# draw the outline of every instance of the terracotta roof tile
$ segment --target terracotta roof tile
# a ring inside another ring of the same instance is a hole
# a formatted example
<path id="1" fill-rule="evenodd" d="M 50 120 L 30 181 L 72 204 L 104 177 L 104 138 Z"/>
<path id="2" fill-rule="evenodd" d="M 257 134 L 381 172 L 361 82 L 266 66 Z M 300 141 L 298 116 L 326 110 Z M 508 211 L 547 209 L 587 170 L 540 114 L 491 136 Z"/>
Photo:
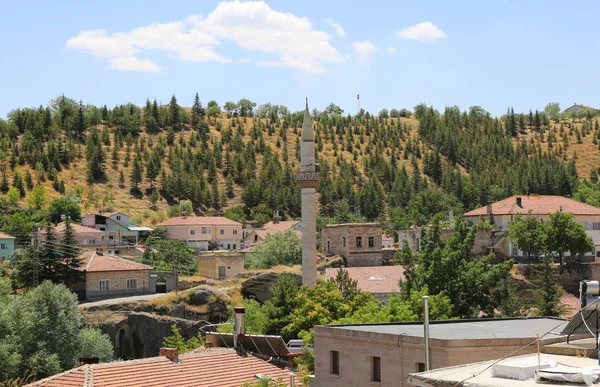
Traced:
<path id="1" fill-rule="evenodd" d="M 100 239 L 105 235 L 103 231 L 88 227 L 75 223 L 70 223 L 76 235 L 77 234 L 81 234 L 92 237 Z M 53 230 L 55 233 L 60 234 L 64 233 L 66 226 L 65 222 L 61 222 L 54 227 Z"/>
<path id="2" fill-rule="evenodd" d="M 157 226 L 172 226 L 195 225 L 204 225 L 227 226 L 243 226 L 239 223 L 224 217 L 210 217 L 190 216 L 188 217 L 175 217 L 161 223 Z"/>
<path id="3" fill-rule="evenodd" d="M 281 378 L 283 383 L 288 386 L 290 370 L 251 355 L 242 356 L 231 350 L 226 351 L 203 353 L 193 353 L 181 355 L 179 364 L 172 362 L 165 357 L 157 357 L 130 361 L 107 363 L 83 366 L 54 377 L 39 381 L 28 386 L 52 387 L 67 386 L 84 386 L 84 374 L 87 373 L 87 382 L 86 387 L 156 387 L 160 386 L 177 387 L 183 386 L 212 387 L 239 387 L 245 382 L 255 381 L 255 375 L 260 374 L 265 375 L 273 379 Z"/>
<path id="4" fill-rule="evenodd" d="M 524 195 L 520 196 L 516 195 L 505 199 L 492 204 L 492 214 L 497 215 L 527 214 L 531 210 L 532 215 L 547 215 L 559 211 L 571 213 L 578 215 L 600 215 L 600 208 L 595 207 L 588 204 L 579 202 L 573 199 L 561 196 L 543 195 Z M 463 215 L 466 217 L 487 216 L 487 205 L 468 212 Z M 521 198 L 521 206 L 517 206 L 517 198 Z"/>
<path id="5" fill-rule="evenodd" d="M 358 288 L 366 292 L 375 293 L 391 293 L 400 291 L 399 281 L 404 278 L 404 268 L 401 266 L 374 266 L 372 267 L 359 267 L 343 268 L 349 275 L 352 280 L 356 280 Z M 326 268 L 326 280 L 335 278 L 339 269 L 335 268 Z"/>
<path id="6" fill-rule="evenodd" d="M 149 270 L 153 270 L 153 267 L 130 260 L 115 256 L 103 255 L 99 255 L 94 251 L 87 251 L 82 253 L 79 258 L 82 259 L 81 271 L 92 272 L 123 271 Z"/>
<path id="7" fill-rule="evenodd" d="M 7 234 L 0 232 L 0 239 L 16 239 L 16 238 Z"/>

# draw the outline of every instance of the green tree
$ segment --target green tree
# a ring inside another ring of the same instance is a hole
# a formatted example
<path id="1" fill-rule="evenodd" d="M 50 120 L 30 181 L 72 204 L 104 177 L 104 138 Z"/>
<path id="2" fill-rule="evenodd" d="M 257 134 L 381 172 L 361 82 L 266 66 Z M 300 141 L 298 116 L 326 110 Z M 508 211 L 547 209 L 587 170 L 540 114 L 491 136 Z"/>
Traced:
<path id="1" fill-rule="evenodd" d="M 206 115 L 214 120 L 220 115 L 221 111 L 221 110 L 217 102 L 213 100 L 212 100 L 208 102 L 206 111 Z"/>
<path id="2" fill-rule="evenodd" d="M 200 347 L 204 345 L 205 341 L 204 337 L 198 331 L 198 335 L 186 340 L 181 334 L 176 324 L 171 324 L 171 330 L 174 335 L 163 337 L 163 346 L 170 348 L 177 348 L 180 354 L 183 353 L 189 352 Z"/>
<path id="3" fill-rule="evenodd" d="M 267 319 L 267 324 L 265 328 L 265 333 L 275 335 L 280 334 L 282 329 L 291 322 L 290 315 L 294 308 L 296 301 L 296 297 L 299 290 L 299 284 L 295 275 L 291 273 L 282 273 L 275 284 L 270 288 L 271 295 L 271 299 L 265 302 L 263 309 Z"/>
<path id="4" fill-rule="evenodd" d="M 185 243 L 179 241 L 159 238 L 155 237 L 149 237 L 145 243 L 147 247 L 142 257 L 142 263 L 153 266 L 157 270 L 172 270 L 177 269 L 182 275 L 196 275 L 198 268 L 195 258 L 196 254 L 194 249 L 187 247 Z"/>
<path id="5" fill-rule="evenodd" d="M 8 191 L 6 195 L 6 198 L 10 204 L 15 205 L 18 203 L 21 198 L 21 196 L 18 188 L 15 187 L 11 187 Z"/>
<path id="6" fill-rule="evenodd" d="M 515 218 L 508 224 L 508 234 L 509 240 L 517 246 L 519 250 L 527 253 L 529 260 L 532 253 L 536 254 L 542 250 L 546 242 L 545 234 L 541 224 L 537 220 L 531 213 L 524 217 L 520 214 L 517 214 Z"/>
<path id="7" fill-rule="evenodd" d="M 175 95 L 173 95 L 170 101 L 169 106 L 169 110 L 171 121 L 171 123 L 174 129 L 179 129 L 181 124 L 180 112 L 180 108 L 177 102 Z"/>
<path id="8" fill-rule="evenodd" d="M 28 199 L 28 205 L 30 210 L 37 211 L 42 209 L 46 206 L 47 198 L 45 187 L 39 184 L 30 192 Z"/>
<path id="9" fill-rule="evenodd" d="M 48 208 L 47 220 L 55 224 L 60 222 L 62 216 L 66 216 L 73 220 L 77 220 L 81 218 L 81 210 L 79 204 L 78 205 L 79 198 L 72 196 L 59 196 L 51 201 Z"/>
<path id="10" fill-rule="evenodd" d="M 594 251 L 594 244 L 592 239 L 588 237 L 584 227 L 581 223 L 573 221 L 574 214 L 558 211 L 556 213 L 550 214 L 550 218 L 543 226 L 546 241 L 544 250 L 548 253 L 557 255 L 561 265 L 564 264 L 564 253 L 569 252 L 572 260 L 576 255 Z"/>
<path id="11" fill-rule="evenodd" d="M 200 121 L 202 120 L 205 114 L 205 110 L 202 105 L 201 101 L 200 101 L 198 93 L 196 93 L 193 104 L 191 114 L 191 122 L 192 128 L 198 130 Z"/>
<path id="12" fill-rule="evenodd" d="M 545 114 L 552 119 L 556 118 L 561 110 L 558 102 L 550 102 L 545 106 L 544 111 Z"/>
<path id="13" fill-rule="evenodd" d="M 247 99 L 240 99 L 237 104 L 237 106 L 239 109 L 239 115 L 243 117 L 251 117 L 253 114 L 253 110 L 256 106 L 256 103 L 251 101 Z"/>
<path id="14" fill-rule="evenodd" d="M 564 292 L 557 284 L 552 274 L 553 268 L 553 264 L 550 257 L 544 257 L 539 265 L 537 265 L 538 277 L 538 287 L 535 292 L 536 298 L 535 306 L 536 306 L 538 315 L 543 316 L 559 316 L 566 311 L 560 302 L 559 299 Z"/>
<path id="15" fill-rule="evenodd" d="M 107 335 L 102 333 L 99 329 L 91 328 L 84 328 L 79 333 L 79 338 L 80 346 L 78 354 L 78 358 L 98 358 L 102 362 L 111 362 L 114 358 L 114 352 L 112 343 L 110 337 Z"/>
<path id="16" fill-rule="evenodd" d="M 136 191 L 138 191 L 138 185 L 142 182 L 143 176 L 143 170 L 142 163 L 139 157 L 136 157 L 134 160 L 131 172 L 130 179 L 131 183 L 134 184 L 132 188 Z"/>
<path id="17" fill-rule="evenodd" d="M 285 265 L 289 266 L 301 263 L 301 240 L 293 230 L 285 230 L 287 231 L 266 234 L 265 240 L 256 246 L 253 251 L 246 260 L 246 264 L 247 268 L 255 269 L 262 268 L 260 269 L 269 268 L 278 265 Z"/>

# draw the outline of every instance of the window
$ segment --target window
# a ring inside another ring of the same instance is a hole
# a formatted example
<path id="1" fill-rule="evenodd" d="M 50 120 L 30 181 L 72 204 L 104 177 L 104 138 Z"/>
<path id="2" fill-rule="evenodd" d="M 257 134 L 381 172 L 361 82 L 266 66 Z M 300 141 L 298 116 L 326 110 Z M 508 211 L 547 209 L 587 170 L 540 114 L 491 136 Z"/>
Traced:
<path id="1" fill-rule="evenodd" d="M 339 351 L 330 351 L 330 374 L 335 375 L 339 375 Z"/>
<path id="2" fill-rule="evenodd" d="M 343 247 L 346 247 L 346 237 L 343 237 Z"/>
<path id="3" fill-rule="evenodd" d="M 600 222 L 593 222 L 593 230 L 600 230 Z"/>
<path id="4" fill-rule="evenodd" d="M 356 247 L 362 247 L 362 238 L 361 236 L 357 236 L 356 239 Z"/>
<path id="5" fill-rule="evenodd" d="M 330 242 L 328 239 L 327 244 L 327 252 L 331 251 L 330 250 Z"/>
<path id="6" fill-rule="evenodd" d="M 210 227 L 202 227 L 201 229 L 201 233 L 204 234 L 210 234 Z"/>
<path id="7" fill-rule="evenodd" d="M 224 235 L 224 231 L 222 228 L 220 231 L 220 235 Z"/>
<path id="8" fill-rule="evenodd" d="M 99 280 L 98 283 L 98 290 L 101 291 L 106 290 L 110 290 L 111 288 L 111 281 L 107 279 L 103 279 L 105 280 Z"/>
<path id="9" fill-rule="evenodd" d="M 381 358 L 379 357 L 372 357 L 371 360 L 371 381 L 376 382 L 381 382 Z"/>
<path id="10" fill-rule="evenodd" d="M 236 244 L 233 244 L 233 248 L 234 250 L 238 247 L 237 246 Z"/>
<path id="11" fill-rule="evenodd" d="M 373 236 L 369 236 L 368 239 L 368 247 L 373 248 L 371 247 L 375 247 L 375 238 Z"/>
<path id="12" fill-rule="evenodd" d="M 231 244 L 227 244 L 227 249 L 230 250 L 231 248 Z"/>
<path id="13" fill-rule="evenodd" d="M 425 372 L 426 368 L 425 370 L 425 363 L 418 362 L 416 365 L 416 371 L 419 372 Z"/>
<path id="14" fill-rule="evenodd" d="M 121 216 L 119 215 L 116 216 L 117 221 L 120 221 L 121 220 Z"/>
<path id="15" fill-rule="evenodd" d="M 195 235 L 196 234 L 196 230 L 192 230 L 194 229 L 190 230 L 190 234 L 192 235 Z"/>
<path id="16" fill-rule="evenodd" d="M 238 234 L 238 230 L 233 230 L 233 234 L 236 235 Z"/>
<path id="17" fill-rule="evenodd" d="M 7 249 L 7 244 L 5 243 L 1 243 L 0 245 L 0 249 Z"/>
<path id="18" fill-rule="evenodd" d="M 137 278 L 132 278 L 134 279 L 127 279 L 126 282 L 127 289 L 137 289 L 138 287 L 138 282 Z"/>
<path id="19" fill-rule="evenodd" d="M 109 240 L 113 240 L 114 238 L 114 236 L 109 236 Z"/>

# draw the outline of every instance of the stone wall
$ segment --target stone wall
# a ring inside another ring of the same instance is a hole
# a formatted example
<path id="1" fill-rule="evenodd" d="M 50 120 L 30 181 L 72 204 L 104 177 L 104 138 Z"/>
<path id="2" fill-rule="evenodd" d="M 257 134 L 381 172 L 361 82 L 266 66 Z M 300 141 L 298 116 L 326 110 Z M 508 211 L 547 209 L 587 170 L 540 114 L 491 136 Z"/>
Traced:
<path id="1" fill-rule="evenodd" d="M 126 295 L 150 294 L 155 293 L 155 288 L 151 286 L 150 270 L 141 270 L 137 271 L 126 271 L 104 272 L 86 272 L 86 299 L 96 299 L 106 297 L 112 297 Z M 99 280 L 110 280 L 110 290 L 99 290 Z M 137 279 L 137 284 L 138 288 L 132 289 L 127 289 L 127 279 Z"/>
<path id="2" fill-rule="evenodd" d="M 344 257 L 349 267 L 368 266 L 380 266 L 382 263 L 382 232 L 381 225 L 376 223 L 351 224 L 329 225 L 322 228 L 322 248 L 325 254 L 329 254 L 340 255 Z M 369 246 L 369 238 L 372 237 L 374 242 L 372 247 Z M 358 243 L 359 237 L 361 242 L 360 247 Z"/>

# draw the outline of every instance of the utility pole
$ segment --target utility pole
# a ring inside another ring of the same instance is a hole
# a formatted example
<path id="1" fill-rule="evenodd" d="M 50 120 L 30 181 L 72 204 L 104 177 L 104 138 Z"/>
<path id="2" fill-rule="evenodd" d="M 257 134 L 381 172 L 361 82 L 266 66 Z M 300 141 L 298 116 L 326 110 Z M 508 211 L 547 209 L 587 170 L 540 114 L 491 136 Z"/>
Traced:
<path id="1" fill-rule="evenodd" d="M 33 277 L 32 284 L 33 282 L 33 287 L 37 287 L 39 284 L 39 263 L 38 240 L 38 236 L 39 226 L 37 223 L 34 227 L 33 240 L 33 255 L 34 253 L 33 261 L 34 259 L 33 265 L 34 263 L 33 272 Z"/>

